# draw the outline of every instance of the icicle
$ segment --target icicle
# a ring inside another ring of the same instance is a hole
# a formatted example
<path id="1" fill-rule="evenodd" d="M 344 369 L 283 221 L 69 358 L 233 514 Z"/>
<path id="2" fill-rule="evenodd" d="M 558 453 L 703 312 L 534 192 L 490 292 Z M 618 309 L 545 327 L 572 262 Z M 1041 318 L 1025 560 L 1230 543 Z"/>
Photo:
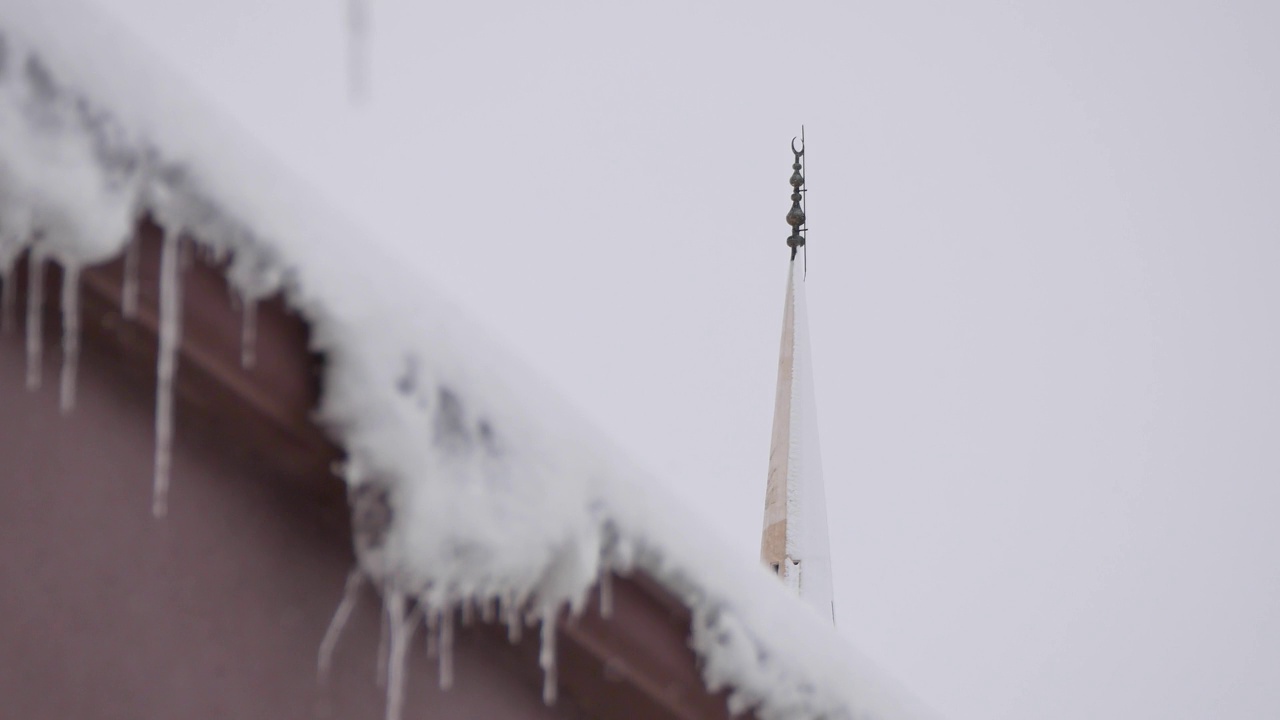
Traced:
<path id="1" fill-rule="evenodd" d="M 556 624 L 555 617 L 555 608 L 551 606 L 543 607 L 541 622 L 541 646 L 539 656 L 539 664 L 544 672 L 543 701 L 547 705 L 555 704 L 557 691 L 555 639 Z"/>
<path id="2" fill-rule="evenodd" d="M 241 364 L 243 368 L 251 368 L 255 364 L 256 358 L 256 301 L 246 298 L 243 302 L 241 337 Z"/>
<path id="3" fill-rule="evenodd" d="M 430 610 L 426 612 L 426 646 L 425 650 L 428 658 L 436 658 L 438 651 L 438 627 L 440 623 L 440 610 Z"/>
<path id="4" fill-rule="evenodd" d="M 613 608 L 612 573 L 607 565 L 602 565 L 599 580 L 599 605 L 601 617 L 608 619 L 612 616 Z"/>
<path id="5" fill-rule="evenodd" d="M 125 250 L 121 296 L 122 314 L 125 319 L 132 319 L 136 317 L 138 301 L 139 250 L 140 240 L 136 236 L 128 242 Z"/>
<path id="6" fill-rule="evenodd" d="M 359 594 L 363 584 L 363 574 L 357 566 L 349 572 L 341 601 L 337 607 L 320 645 L 317 662 L 317 681 L 323 684 L 327 679 L 332 659 L 332 655 L 343 630 L 359 600 Z"/>
<path id="7" fill-rule="evenodd" d="M 42 329 L 44 257 L 41 251 L 34 247 L 29 250 L 28 291 L 26 325 L 26 342 L 27 368 L 26 385 L 29 390 L 38 390 L 41 384 L 42 356 Z"/>
<path id="8" fill-rule="evenodd" d="M 387 662 L 389 650 L 390 629 L 385 611 L 381 616 L 380 623 L 380 639 L 377 654 L 377 674 L 376 679 L 378 687 L 386 687 L 387 677 Z"/>
<path id="9" fill-rule="evenodd" d="M 417 623 L 417 613 L 407 614 L 405 596 L 397 592 L 388 592 L 384 600 L 385 612 L 390 624 L 390 644 L 388 661 L 389 669 L 385 719 L 390 720 L 400 720 L 404 701 L 405 675 L 408 648 Z"/>
<path id="10" fill-rule="evenodd" d="M 67 414 L 74 408 L 79 350 L 79 299 L 80 269 L 78 265 L 67 263 L 64 268 L 61 303 L 62 307 L 62 349 L 63 353 L 60 389 L 60 409 L 63 414 Z"/>
<path id="11" fill-rule="evenodd" d="M 515 598 L 514 593 L 510 593 L 504 600 L 503 614 L 508 630 L 508 641 L 513 644 L 520 642 L 521 636 L 522 626 L 518 604 Z"/>
<path id="12" fill-rule="evenodd" d="M 367 93 L 369 64 L 368 36 L 369 24 L 369 0 L 347 0 L 348 56 L 348 78 L 350 99 L 354 102 L 362 100 Z"/>
<path id="13" fill-rule="evenodd" d="M 446 690 L 452 687 L 453 681 L 453 609 L 445 609 L 440 618 L 439 641 L 439 680 L 440 688 Z"/>
<path id="14" fill-rule="evenodd" d="M 0 332 L 7 334 L 12 331 L 16 283 L 16 279 L 14 271 L 14 258 L 10 256 L 0 274 L 0 282 L 4 283 L 0 289 Z"/>
<path id="15" fill-rule="evenodd" d="M 160 303 L 159 344 L 157 365 L 155 457 L 153 491 L 153 516 L 160 517 L 166 516 L 171 458 L 171 448 L 173 425 L 173 392 L 181 335 L 182 296 L 180 283 L 179 258 L 181 241 L 178 233 L 168 233 L 163 242 L 160 269 Z"/>
<path id="16" fill-rule="evenodd" d="M 489 624 L 494 622 L 496 610 L 495 606 L 498 601 L 494 598 L 486 598 L 482 601 L 481 608 L 481 618 L 484 623 Z"/>
<path id="17" fill-rule="evenodd" d="M 468 627 L 472 625 L 474 621 L 474 606 L 470 598 L 464 598 L 461 602 L 461 609 L 462 623 L 464 627 Z"/>

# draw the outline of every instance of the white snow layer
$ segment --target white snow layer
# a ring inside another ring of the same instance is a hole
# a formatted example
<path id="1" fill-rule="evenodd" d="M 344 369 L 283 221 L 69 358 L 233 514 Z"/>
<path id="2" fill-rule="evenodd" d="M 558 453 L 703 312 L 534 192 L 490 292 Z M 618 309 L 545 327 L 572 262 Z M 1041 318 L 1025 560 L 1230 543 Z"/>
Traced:
<path id="1" fill-rule="evenodd" d="M 245 303 L 279 290 L 311 324 L 313 347 L 327 358 L 320 418 L 346 450 L 361 571 L 382 591 L 391 625 L 388 717 L 400 700 L 401 659 L 420 619 L 408 615 L 406 600 L 433 625 L 449 629 L 459 603 L 498 603 L 514 637 L 524 621 L 540 621 L 553 643 L 556 610 L 580 607 L 602 571 L 642 569 L 682 599 L 693 612 L 692 645 L 710 689 L 730 688 L 733 710 L 753 709 L 760 718 L 897 718 L 922 716 L 905 694 L 886 681 L 763 568 L 741 563 L 701 523 L 587 427 L 443 300 L 422 289 L 420 280 L 380 254 L 377 243 L 330 214 L 243 137 L 233 133 L 93 8 L 71 0 L 7 0 L 0 5 L 0 269 L 24 246 L 71 266 L 85 266 L 121 254 L 139 212 L 149 211 L 174 239 L 184 233 L 215 253 L 231 253 L 230 280 Z M 321 652 L 324 670 L 350 608 L 344 603 Z M 554 697 L 555 647 L 543 647 L 549 698 Z M 158 399 L 158 431 L 169 424 L 167 400 Z M 449 684 L 448 647 L 441 647 L 441 684 Z M 168 483 L 159 473 L 167 452 L 157 447 L 157 486 Z M 174 367 L 161 355 L 161 376 Z M 175 314 L 170 340 L 178 343 Z M 166 286 L 180 295 L 176 279 Z"/>

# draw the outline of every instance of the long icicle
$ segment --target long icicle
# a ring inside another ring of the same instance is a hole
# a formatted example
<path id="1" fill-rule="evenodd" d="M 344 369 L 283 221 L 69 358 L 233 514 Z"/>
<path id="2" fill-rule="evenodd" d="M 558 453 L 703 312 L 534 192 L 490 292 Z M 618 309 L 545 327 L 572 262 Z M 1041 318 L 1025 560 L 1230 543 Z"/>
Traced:
<path id="1" fill-rule="evenodd" d="M 347 577 L 342 598 L 337 607 L 320 645 L 317 662 L 317 681 L 322 684 L 327 680 L 332 661 L 332 656 L 342 632 L 358 602 L 364 576 L 358 566 L 350 571 Z"/>
<path id="2" fill-rule="evenodd" d="M 407 611 L 406 598 L 401 592 L 388 592 L 384 601 L 390 629 L 390 642 L 388 662 L 389 670 L 385 720 L 400 720 L 403 710 L 407 654 L 409 645 L 417 622 L 416 614 L 410 615 Z"/>
<path id="3" fill-rule="evenodd" d="M 554 606 L 548 605 L 543 608 L 541 622 L 541 644 L 539 656 L 539 664 L 544 672 L 543 701 L 547 706 L 556 703 L 557 689 L 555 633 L 556 629 L 556 611 Z"/>
<path id="4" fill-rule="evenodd" d="M 179 266 L 181 240 L 178 232 L 168 232 L 164 238 L 160 266 L 160 312 L 156 399 L 155 452 L 152 513 L 156 517 L 164 517 L 167 513 L 173 427 L 173 387 L 178 361 L 178 351 L 181 340 L 182 293 Z"/>
<path id="5" fill-rule="evenodd" d="M 44 254 L 38 248 L 32 247 L 29 251 L 28 278 L 28 295 L 26 313 L 26 348 L 27 364 L 26 385 L 29 390 L 36 390 L 40 388 L 42 376 L 42 330 L 44 263 Z"/>
<path id="6" fill-rule="evenodd" d="M 138 301 L 139 249 L 141 239 L 135 236 L 127 243 L 125 251 L 123 273 L 121 297 L 122 314 L 125 319 L 132 319 L 136 317 Z"/>
<path id="7" fill-rule="evenodd" d="M 522 620 L 519 606 L 514 592 L 509 592 L 505 599 L 504 618 L 507 626 L 509 642 L 513 644 L 517 643 L 521 640 Z"/>
<path id="8" fill-rule="evenodd" d="M 62 309 L 62 366 L 60 382 L 60 409 L 63 414 L 69 414 L 75 406 L 76 386 L 79 355 L 80 313 L 79 302 L 80 266 L 68 262 L 64 267 L 61 301 Z"/>

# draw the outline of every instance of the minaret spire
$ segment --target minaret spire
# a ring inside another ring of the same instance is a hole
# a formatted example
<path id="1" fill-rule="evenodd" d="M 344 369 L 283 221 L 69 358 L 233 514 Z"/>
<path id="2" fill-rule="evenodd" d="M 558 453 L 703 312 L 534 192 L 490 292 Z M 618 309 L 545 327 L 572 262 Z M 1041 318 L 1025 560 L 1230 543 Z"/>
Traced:
<path id="1" fill-rule="evenodd" d="M 806 243 L 803 164 L 804 148 L 796 149 L 793 138 L 792 206 L 786 218 L 793 231 L 786 241 L 791 250 L 785 302 L 761 548 L 762 560 L 824 618 L 834 623 L 830 547 L 809 344 L 803 263 L 795 263 L 797 252 Z"/>

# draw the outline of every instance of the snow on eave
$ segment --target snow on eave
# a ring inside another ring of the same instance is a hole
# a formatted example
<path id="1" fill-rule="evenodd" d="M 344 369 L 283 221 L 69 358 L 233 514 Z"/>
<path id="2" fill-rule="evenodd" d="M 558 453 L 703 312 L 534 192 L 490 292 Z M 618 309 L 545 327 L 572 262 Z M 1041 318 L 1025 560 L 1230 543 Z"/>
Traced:
<path id="1" fill-rule="evenodd" d="M 548 625 L 565 603 L 578 607 L 602 571 L 640 568 L 671 590 L 692 609 L 694 648 L 710 689 L 729 688 L 733 710 L 753 709 L 760 718 L 903 718 L 923 715 L 760 567 L 744 563 L 569 410 L 442 299 L 422 289 L 418 278 L 381 255 L 375 240 L 332 215 L 259 151 L 145 57 L 93 9 L 70 0 L 9 0 L 0 9 L 0 265 L 39 235 L 39 248 L 70 265 L 96 262 L 120 253 L 138 212 L 149 212 L 172 233 L 182 230 L 216 252 L 231 253 L 230 281 L 250 299 L 280 290 L 311 325 L 313 348 L 327 356 L 319 417 L 350 456 L 345 476 L 352 489 L 356 547 L 363 573 L 381 587 L 395 631 L 391 653 L 403 652 L 414 626 L 409 609 L 415 602 L 440 624 L 458 602 L 499 600 L 517 627 L 530 618 Z M 554 671 L 554 647 L 544 650 L 542 665 Z"/>

